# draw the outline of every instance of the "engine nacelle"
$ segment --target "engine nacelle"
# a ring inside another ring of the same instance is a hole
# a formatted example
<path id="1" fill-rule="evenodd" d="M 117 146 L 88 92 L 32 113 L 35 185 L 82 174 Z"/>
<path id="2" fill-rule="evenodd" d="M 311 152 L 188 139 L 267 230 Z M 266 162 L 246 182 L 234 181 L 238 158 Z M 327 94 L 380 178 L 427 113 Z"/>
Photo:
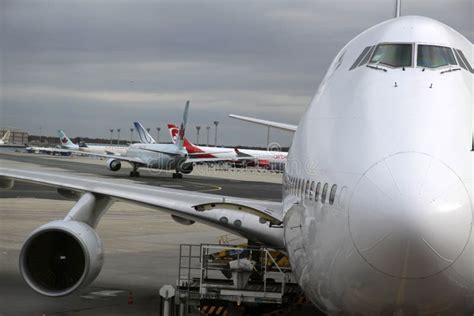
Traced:
<path id="1" fill-rule="evenodd" d="M 45 224 L 34 231 L 28 238 L 21 249 L 20 258 L 20 273 L 29 286 L 39 293 L 47 296 L 56 297 L 67 295 L 81 287 L 86 286 L 96 278 L 102 268 L 104 255 L 102 243 L 96 231 L 88 225 L 82 222 L 58 220 Z"/>
<path id="2" fill-rule="evenodd" d="M 119 171 L 121 168 L 121 162 L 118 160 L 116 160 L 112 158 L 108 160 L 107 160 L 106 164 L 107 168 L 111 171 Z"/>
<path id="3" fill-rule="evenodd" d="M 178 171 L 181 173 L 185 174 L 189 174 L 193 171 L 193 167 L 194 167 L 193 163 L 181 163 L 180 165 L 179 163 Z"/>

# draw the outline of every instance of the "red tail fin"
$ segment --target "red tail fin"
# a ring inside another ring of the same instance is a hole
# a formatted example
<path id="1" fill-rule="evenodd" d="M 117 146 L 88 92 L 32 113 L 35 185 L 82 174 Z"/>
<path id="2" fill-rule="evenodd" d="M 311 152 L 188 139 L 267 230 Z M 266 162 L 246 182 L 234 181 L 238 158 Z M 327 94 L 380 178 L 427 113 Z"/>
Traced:
<path id="1" fill-rule="evenodd" d="M 200 148 L 196 146 L 192 143 L 185 137 L 184 136 L 184 141 L 183 145 L 188 152 L 189 153 L 199 153 L 203 152 Z M 179 129 L 176 125 L 172 124 L 167 124 L 172 139 L 174 143 L 175 143 L 179 134 Z"/>

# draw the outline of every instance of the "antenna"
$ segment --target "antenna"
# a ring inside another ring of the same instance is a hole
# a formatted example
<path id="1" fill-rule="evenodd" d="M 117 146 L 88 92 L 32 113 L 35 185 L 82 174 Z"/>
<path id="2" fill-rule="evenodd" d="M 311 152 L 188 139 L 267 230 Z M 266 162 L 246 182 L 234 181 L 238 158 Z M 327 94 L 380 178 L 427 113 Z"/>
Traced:
<path id="1" fill-rule="evenodd" d="M 401 15 L 401 4 L 402 0 L 396 0 L 396 7 L 395 18 L 399 18 Z"/>

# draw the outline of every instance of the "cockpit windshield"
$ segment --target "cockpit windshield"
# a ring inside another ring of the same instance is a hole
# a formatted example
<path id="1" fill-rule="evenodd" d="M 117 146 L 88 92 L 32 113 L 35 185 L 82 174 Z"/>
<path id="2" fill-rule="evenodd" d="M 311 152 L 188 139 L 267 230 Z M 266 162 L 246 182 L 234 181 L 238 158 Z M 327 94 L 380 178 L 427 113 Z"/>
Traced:
<path id="1" fill-rule="evenodd" d="M 412 54 L 413 44 L 379 44 L 375 50 L 375 51 L 370 62 L 372 64 L 378 64 L 385 65 L 396 68 L 399 67 L 410 67 L 412 64 Z"/>
<path id="2" fill-rule="evenodd" d="M 417 58 L 417 66 L 421 67 L 432 68 L 436 68 L 444 66 L 453 65 L 457 65 L 454 55 L 451 48 L 441 46 L 427 45 L 418 45 Z"/>

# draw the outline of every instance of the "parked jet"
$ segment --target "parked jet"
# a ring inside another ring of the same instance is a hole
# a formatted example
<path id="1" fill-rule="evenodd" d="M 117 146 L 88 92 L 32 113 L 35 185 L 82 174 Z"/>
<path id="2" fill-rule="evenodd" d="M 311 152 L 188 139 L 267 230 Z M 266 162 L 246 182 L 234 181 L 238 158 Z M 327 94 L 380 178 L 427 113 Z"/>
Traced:
<path id="1" fill-rule="evenodd" d="M 474 298 L 473 169 L 471 142 L 473 95 L 472 43 L 455 30 L 433 19 L 417 16 L 402 16 L 376 25 L 350 41 L 336 56 L 298 127 L 287 125 L 295 133 L 285 170 L 282 204 L 226 197 L 218 198 L 213 195 L 94 179 L 71 175 L 23 170 L 0 169 L 1 183 L 4 188 L 12 187 L 14 179 L 61 187 L 61 191 L 78 192 L 79 201 L 64 219 L 46 224 L 32 233 L 23 246 L 20 256 L 20 270 L 27 283 L 37 292 L 51 296 L 66 295 L 94 280 L 102 266 L 103 248 L 95 229 L 101 216 L 115 199 L 119 199 L 150 206 L 171 214 L 183 224 L 191 224 L 195 221 L 213 225 L 266 245 L 286 249 L 297 280 L 310 300 L 323 311 L 336 315 L 468 315 L 474 312 Z M 278 123 L 264 122 L 270 127 Z"/>
<path id="2" fill-rule="evenodd" d="M 195 145 L 186 138 L 184 140 L 184 146 L 191 157 L 206 158 L 225 158 L 231 160 L 245 161 L 247 162 L 254 161 L 259 165 L 263 167 L 268 167 L 272 165 L 276 167 L 285 164 L 288 153 L 283 151 L 263 150 L 258 150 L 242 148 L 211 147 L 207 146 L 201 146 Z M 180 129 L 174 124 L 168 124 L 168 128 L 173 141 L 175 142 Z M 246 156 L 248 160 L 243 160 Z"/>
<path id="3" fill-rule="evenodd" d="M 181 125 L 182 132 L 179 135 L 176 143 L 168 144 L 160 144 L 155 142 L 145 130 L 143 135 L 138 129 L 139 138 L 148 137 L 154 142 L 146 143 L 136 143 L 129 146 L 124 153 L 119 155 L 111 154 L 103 154 L 88 152 L 77 151 L 74 153 L 82 153 L 91 156 L 108 158 L 106 165 L 109 170 L 113 171 L 117 171 L 121 169 L 121 163 L 126 162 L 132 165 L 133 169 L 130 173 L 130 177 L 139 177 L 138 168 L 143 167 L 154 169 L 167 170 L 176 170 L 172 178 L 182 178 L 182 174 L 188 174 L 192 172 L 194 167 L 194 163 L 198 162 L 213 161 L 221 161 L 224 159 L 216 158 L 190 158 L 186 150 L 183 145 L 187 118 L 189 106 L 189 101 L 187 101 L 185 108 Z M 141 126 L 137 121 L 135 126 Z"/>
<path id="4" fill-rule="evenodd" d="M 62 148 L 72 150 L 78 150 L 83 152 L 92 153 L 115 154 L 121 154 L 126 152 L 128 146 L 119 146 L 107 145 L 87 144 L 81 140 L 79 140 L 78 144 L 73 143 L 67 136 L 63 130 L 58 130 L 58 133 L 61 145 Z"/>
<path id="5" fill-rule="evenodd" d="M 153 144 L 139 143 L 131 144 L 124 153 L 119 155 L 113 154 L 104 154 L 88 152 L 81 152 L 77 151 L 74 153 L 82 153 L 91 156 L 104 158 L 108 158 L 106 165 L 109 170 L 113 171 L 117 171 L 121 169 L 121 163 L 126 162 L 132 165 L 133 169 L 130 173 L 130 177 L 139 177 L 138 168 L 142 167 L 165 170 L 176 170 L 172 178 L 182 178 L 182 173 L 187 174 L 192 172 L 194 160 L 188 160 L 188 155 L 186 150 L 182 145 L 182 137 L 184 137 L 184 133 L 189 105 L 189 101 L 187 101 L 184 111 L 182 125 L 183 131 L 180 135 L 181 140 L 174 144 L 163 144 L 151 143 Z"/>
<path id="6" fill-rule="evenodd" d="M 0 140 L 0 145 L 4 145 L 8 143 L 9 142 L 9 138 L 11 133 L 10 130 L 7 130 L 4 134 Z"/>

